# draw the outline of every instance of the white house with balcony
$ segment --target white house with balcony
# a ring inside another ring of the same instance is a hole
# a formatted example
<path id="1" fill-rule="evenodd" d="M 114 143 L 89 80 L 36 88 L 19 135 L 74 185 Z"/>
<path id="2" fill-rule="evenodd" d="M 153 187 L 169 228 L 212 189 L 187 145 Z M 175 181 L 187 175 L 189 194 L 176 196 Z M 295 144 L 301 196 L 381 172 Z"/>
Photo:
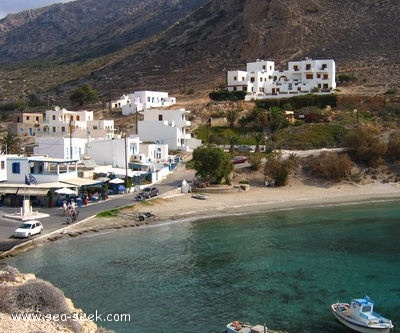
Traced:
<path id="1" fill-rule="evenodd" d="M 159 109 L 150 109 L 143 113 L 144 117 L 143 121 L 138 121 L 138 134 L 143 142 L 149 142 L 161 144 L 168 144 L 169 149 L 174 150 L 181 150 L 186 151 L 190 150 L 191 133 L 187 133 L 187 128 L 191 125 L 190 121 L 186 120 L 186 115 L 191 112 L 182 108 L 180 109 L 171 110 Z"/>
<path id="2" fill-rule="evenodd" d="M 283 71 L 275 70 L 274 61 L 257 60 L 256 62 L 247 63 L 247 71 L 228 71 L 227 76 L 227 91 L 247 91 L 246 100 L 279 97 L 289 97 L 293 95 L 312 93 L 329 93 L 336 88 L 335 70 L 335 63 L 333 59 L 318 60 L 314 60 L 307 58 L 305 60 L 288 62 L 288 69 Z"/>
<path id="3" fill-rule="evenodd" d="M 121 105 L 123 115 L 127 115 L 153 108 L 167 107 L 176 104 L 176 97 L 169 97 L 167 92 L 147 91 L 137 91 L 132 94 L 122 96 L 120 100 L 112 104 L 117 105 Z"/>
<path id="4" fill-rule="evenodd" d="M 42 136 L 62 136 L 85 137 L 89 136 L 91 137 L 110 138 L 114 137 L 114 120 L 102 120 L 94 119 L 93 111 L 81 110 L 83 111 L 70 111 L 63 108 L 56 107 L 55 110 L 47 110 L 45 113 L 45 118 L 41 125 L 42 131 Z"/>

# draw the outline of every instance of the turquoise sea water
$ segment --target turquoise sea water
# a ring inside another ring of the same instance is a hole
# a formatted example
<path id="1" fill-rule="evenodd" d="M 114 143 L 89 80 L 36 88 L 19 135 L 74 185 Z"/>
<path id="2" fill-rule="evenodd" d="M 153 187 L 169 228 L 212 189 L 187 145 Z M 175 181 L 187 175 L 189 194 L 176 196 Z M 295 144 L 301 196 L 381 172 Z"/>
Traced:
<path id="1" fill-rule="evenodd" d="M 392 320 L 396 326 L 400 326 L 400 207 L 398 201 L 278 211 L 252 216 L 238 216 L 195 222 L 181 222 L 159 226 L 92 234 L 82 237 L 57 241 L 10 259 L 6 262 L 24 272 L 32 272 L 56 285 L 87 313 L 113 314 L 130 313 L 131 322 L 98 322 L 100 326 L 112 329 L 119 333 L 148 333 L 157 332 L 170 333 L 223 332 L 227 322 L 239 320 L 257 324 L 267 323 L 267 327 L 295 332 L 350 332 L 335 320 L 330 311 L 330 305 L 338 300 L 345 301 L 368 294 L 376 303 L 376 310 Z"/>

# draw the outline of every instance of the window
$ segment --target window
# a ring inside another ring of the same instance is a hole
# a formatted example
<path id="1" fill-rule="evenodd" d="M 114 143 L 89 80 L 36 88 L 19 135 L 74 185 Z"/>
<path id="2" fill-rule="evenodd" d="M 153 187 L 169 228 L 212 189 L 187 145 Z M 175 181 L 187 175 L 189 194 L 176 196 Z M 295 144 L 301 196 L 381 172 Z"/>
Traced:
<path id="1" fill-rule="evenodd" d="M 313 79 L 313 74 L 307 74 L 306 77 L 306 79 Z"/>
<path id="2" fill-rule="evenodd" d="M 264 66 L 263 64 L 263 70 L 267 69 L 266 68 L 265 64 Z"/>
<path id="3" fill-rule="evenodd" d="M 56 127 L 53 126 L 52 129 L 53 133 L 56 132 Z"/>
<path id="4" fill-rule="evenodd" d="M 65 132 L 65 126 L 62 126 L 61 131 L 64 132 Z"/>
<path id="5" fill-rule="evenodd" d="M 323 77 L 324 80 L 327 80 L 329 76 L 327 75 L 329 74 L 324 74 Z"/>
<path id="6" fill-rule="evenodd" d="M 158 119 L 160 121 L 164 120 L 163 119 L 163 115 L 161 114 L 159 114 Z"/>
<path id="7" fill-rule="evenodd" d="M 27 116 L 26 118 L 27 122 L 30 118 L 30 116 Z"/>
<path id="8" fill-rule="evenodd" d="M 235 81 L 237 81 L 237 77 L 235 75 L 233 79 Z"/>
<path id="9" fill-rule="evenodd" d="M 13 162 L 12 165 L 12 173 L 15 174 L 20 174 L 20 163 L 18 162 Z"/>
<path id="10" fill-rule="evenodd" d="M 78 121 L 80 120 L 80 116 L 78 114 L 76 117 L 77 122 Z"/>
<path id="11" fill-rule="evenodd" d="M 294 71 L 298 71 L 299 70 L 298 65 L 294 65 Z"/>
<path id="12" fill-rule="evenodd" d="M 37 121 L 39 121 L 39 117 L 37 115 L 36 120 Z"/>
<path id="13" fill-rule="evenodd" d="M 322 64 L 322 68 L 323 70 L 327 68 L 327 64 Z"/>
<path id="14" fill-rule="evenodd" d="M 56 116 L 54 115 L 52 115 L 52 120 L 56 120 Z"/>
<path id="15" fill-rule="evenodd" d="M 311 68 L 311 64 L 306 64 L 306 70 L 310 70 Z"/>
<path id="16" fill-rule="evenodd" d="M 2 171 L 3 170 L 5 169 L 5 161 L 1 161 L 0 163 L 0 167 Z"/>

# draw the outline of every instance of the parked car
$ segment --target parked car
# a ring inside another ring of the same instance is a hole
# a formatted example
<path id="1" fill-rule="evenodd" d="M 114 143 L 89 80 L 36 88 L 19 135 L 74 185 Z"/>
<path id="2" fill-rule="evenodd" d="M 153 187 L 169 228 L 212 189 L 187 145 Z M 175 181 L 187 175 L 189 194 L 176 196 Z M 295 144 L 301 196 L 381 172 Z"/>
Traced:
<path id="1" fill-rule="evenodd" d="M 238 145 L 240 146 L 235 146 L 235 148 L 234 148 L 236 151 L 249 152 L 253 149 L 250 146 L 246 145 Z"/>
<path id="2" fill-rule="evenodd" d="M 159 190 L 155 187 L 147 187 L 143 189 L 142 192 L 144 198 L 148 199 L 159 195 Z"/>
<path id="3" fill-rule="evenodd" d="M 249 159 L 245 156 L 235 156 L 232 160 L 233 164 L 240 164 L 245 162 Z"/>
<path id="4" fill-rule="evenodd" d="M 17 228 L 14 232 L 14 237 L 20 237 L 25 238 L 33 236 L 33 235 L 42 233 L 43 229 L 43 225 L 38 221 L 34 220 L 30 220 L 22 223 L 19 228 Z"/>

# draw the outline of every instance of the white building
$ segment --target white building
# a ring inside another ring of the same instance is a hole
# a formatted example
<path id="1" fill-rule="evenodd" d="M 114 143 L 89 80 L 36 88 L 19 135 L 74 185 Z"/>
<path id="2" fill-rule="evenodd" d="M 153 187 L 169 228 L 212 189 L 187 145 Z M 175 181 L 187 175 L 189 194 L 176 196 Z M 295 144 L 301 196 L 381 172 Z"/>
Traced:
<path id="1" fill-rule="evenodd" d="M 54 137 L 47 136 L 43 137 L 35 137 L 35 146 L 33 150 L 34 155 L 46 155 L 55 158 L 63 159 L 67 159 L 82 160 L 84 156 L 89 154 L 89 141 L 94 139 L 78 138 L 72 137 L 72 138 L 56 136 Z"/>
<path id="2" fill-rule="evenodd" d="M 56 110 L 47 110 L 45 113 L 45 118 L 42 124 L 40 125 L 42 129 L 42 135 L 61 136 L 88 137 L 86 136 L 105 138 L 112 138 L 114 135 L 114 120 L 95 120 L 94 117 L 93 111 L 89 111 L 85 110 L 81 111 L 70 111 L 56 107 Z"/>
<path id="3" fill-rule="evenodd" d="M 185 151 L 189 150 L 189 142 L 191 139 L 191 135 L 186 132 L 187 128 L 191 125 L 190 121 L 186 120 L 186 115 L 191 112 L 183 109 L 168 110 L 158 109 L 150 109 L 143 113 L 144 117 L 144 120 L 138 122 L 138 134 L 143 142 L 149 142 L 161 144 L 168 144 L 169 149 L 174 150 L 181 150 Z"/>
<path id="4" fill-rule="evenodd" d="M 90 158 L 95 161 L 97 165 L 110 165 L 114 167 L 120 168 L 124 168 L 130 160 L 132 156 L 139 154 L 140 142 L 139 137 L 128 137 L 126 138 L 119 138 L 103 140 L 95 140 L 90 142 Z"/>
<path id="5" fill-rule="evenodd" d="M 269 98 L 276 96 L 283 97 L 290 95 L 304 94 L 309 93 L 327 93 L 336 88 L 335 71 L 335 63 L 333 59 L 321 60 L 313 60 L 306 58 L 305 60 L 289 62 L 287 70 L 281 71 L 275 70 L 273 61 L 258 60 L 247 64 L 247 71 L 228 71 L 227 76 L 227 87 L 228 91 L 245 91 L 248 93 L 245 100 Z"/>
<path id="6" fill-rule="evenodd" d="M 127 115 L 146 110 L 146 109 L 164 107 L 170 106 L 176 103 L 176 97 L 169 97 L 167 92 L 145 91 L 137 91 L 132 94 L 122 96 L 120 100 L 116 101 L 116 103 L 113 102 L 113 105 L 121 105 L 122 109 L 122 114 Z"/>
<path id="7" fill-rule="evenodd" d="M 131 100 L 130 95 L 125 95 L 125 94 L 120 97 L 120 98 L 116 100 L 112 100 L 111 103 L 111 108 L 121 108 L 126 105 L 131 103 Z"/>

